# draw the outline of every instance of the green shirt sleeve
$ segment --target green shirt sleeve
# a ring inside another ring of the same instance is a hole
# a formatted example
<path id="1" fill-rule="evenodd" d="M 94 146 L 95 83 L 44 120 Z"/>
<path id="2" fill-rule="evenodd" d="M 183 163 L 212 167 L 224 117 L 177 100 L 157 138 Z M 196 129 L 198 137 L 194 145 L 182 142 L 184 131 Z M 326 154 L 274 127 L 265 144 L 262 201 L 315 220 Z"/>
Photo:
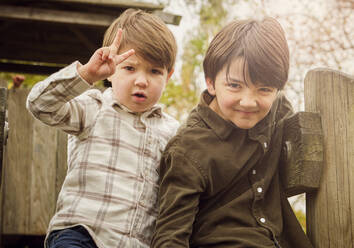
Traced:
<path id="1" fill-rule="evenodd" d="M 159 213 L 156 224 L 156 228 L 154 233 L 151 247 L 161 248 L 168 247 L 189 247 L 189 240 L 193 230 L 193 225 L 198 209 L 200 195 L 205 190 L 205 179 L 202 174 L 200 168 L 196 162 L 189 158 L 182 152 L 169 151 L 162 157 L 160 168 L 160 186 L 158 198 L 159 204 Z"/>

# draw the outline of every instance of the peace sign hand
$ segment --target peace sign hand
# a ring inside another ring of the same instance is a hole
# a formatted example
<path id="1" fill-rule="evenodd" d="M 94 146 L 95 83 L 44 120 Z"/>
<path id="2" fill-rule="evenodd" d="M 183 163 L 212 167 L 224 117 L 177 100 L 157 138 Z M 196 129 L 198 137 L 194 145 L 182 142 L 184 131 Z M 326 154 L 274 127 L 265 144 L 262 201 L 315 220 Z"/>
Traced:
<path id="1" fill-rule="evenodd" d="M 131 49 L 121 54 L 117 54 L 120 44 L 123 30 L 118 28 L 117 34 L 112 44 L 108 47 L 103 47 L 96 50 L 92 56 L 86 64 L 78 67 L 78 71 L 81 76 L 90 84 L 92 84 L 97 81 L 105 79 L 114 74 L 116 69 L 116 66 L 135 53 L 134 49 Z"/>

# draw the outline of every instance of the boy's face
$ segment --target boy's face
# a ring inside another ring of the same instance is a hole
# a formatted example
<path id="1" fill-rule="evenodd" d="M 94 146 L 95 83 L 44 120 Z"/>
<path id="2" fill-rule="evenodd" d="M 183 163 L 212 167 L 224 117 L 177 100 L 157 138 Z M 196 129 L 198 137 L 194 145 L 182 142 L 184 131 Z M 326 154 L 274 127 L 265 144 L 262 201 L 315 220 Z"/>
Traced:
<path id="1" fill-rule="evenodd" d="M 166 68 L 162 68 L 153 65 L 149 62 L 140 57 L 134 54 L 118 65 L 115 72 L 109 79 L 112 83 L 112 86 L 115 98 L 122 104 L 133 112 L 143 112 L 148 110 L 158 102 L 167 83 L 173 72 L 173 69 L 169 74 Z M 121 50 L 121 53 L 128 51 L 130 47 Z"/>
<path id="2" fill-rule="evenodd" d="M 243 58 L 237 58 L 231 63 L 229 71 L 229 80 L 227 80 L 226 70 L 227 71 L 226 65 L 217 75 L 214 86 L 212 81 L 209 79 L 206 80 L 209 94 L 216 96 L 210 104 L 209 106 L 224 119 L 232 122 L 241 129 L 249 129 L 253 127 L 267 115 L 271 108 L 272 104 L 276 98 L 278 90 L 276 88 L 252 83 L 247 72 L 246 79 L 247 85 L 245 82 L 243 70 L 244 63 L 243 62 Z"/>

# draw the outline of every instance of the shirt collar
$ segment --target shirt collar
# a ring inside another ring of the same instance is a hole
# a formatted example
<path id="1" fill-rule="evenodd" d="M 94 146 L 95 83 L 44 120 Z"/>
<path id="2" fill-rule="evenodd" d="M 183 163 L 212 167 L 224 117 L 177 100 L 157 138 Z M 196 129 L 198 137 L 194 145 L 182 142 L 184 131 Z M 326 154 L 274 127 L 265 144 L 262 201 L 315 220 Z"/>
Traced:
<path id="1" fill-rule="evenodd" d="M 206 89 L 201 95 L 200 100 L 200 102 L 197 107 L 197 111 L 200 113 L 201 117 L 204 121 L 215 133 L 219 138 L 223 140 L 227 139 L 232 132 L 236 129 L 239 128 L 232 123 L 233 122 L 226 121 L 209 107 L 209 105 L 215 96 L 210 95 Z"/>
<path id="2" fill-rule="evenodd" d="M 130 113 L 134 115 L 139 115 L 144 116 L 147 118 L 156 117 L 161 118 L 162 116 L 162 106 L 159 104 L 155 104 L 153 107 L 146 111 L 141 113 L 136 112 L 132 111 L 128 108 L 119 102 L 114 98 L 113 91 L 111 87 L 108 87 L 104 92 L 105 99 L 107 99 L 109 105 L 113 107 L 116 106 L 126 112 Z"/>
<path id="3" fill-rule="evenodd" d="M 270 110 L 266 117 L 258 123 L 252 128 L 248 130 L 249 137 L 252 139 L 256 139 L 261 141 L 262 143 L 265 142 L 269 143 L 275 129 L 277 122 L 283 117 L 284 113 L 282 113 L 281 108 L 281 103 L 284 97 L 284 96 L 280 91 L 274 101 Z"/>

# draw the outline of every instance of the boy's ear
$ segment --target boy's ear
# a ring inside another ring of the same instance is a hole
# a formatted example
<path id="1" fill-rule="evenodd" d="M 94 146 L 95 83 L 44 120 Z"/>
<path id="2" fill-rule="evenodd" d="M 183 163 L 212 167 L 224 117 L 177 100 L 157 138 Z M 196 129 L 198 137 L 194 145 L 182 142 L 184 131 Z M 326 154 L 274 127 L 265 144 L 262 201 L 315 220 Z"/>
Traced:
<path id="1" fill-rule="evenodd" d="M 210 95 L 214 96 L 215 94 L 214 82 L 209 78 L 206 78 L 207 89 Z"/>
<path id="2" fill-rule="evenodd" d="M 173 67 L 169 73 L 168 72 L 166 83 L 168 82 L 174 72 L 174 68 Z"/>

